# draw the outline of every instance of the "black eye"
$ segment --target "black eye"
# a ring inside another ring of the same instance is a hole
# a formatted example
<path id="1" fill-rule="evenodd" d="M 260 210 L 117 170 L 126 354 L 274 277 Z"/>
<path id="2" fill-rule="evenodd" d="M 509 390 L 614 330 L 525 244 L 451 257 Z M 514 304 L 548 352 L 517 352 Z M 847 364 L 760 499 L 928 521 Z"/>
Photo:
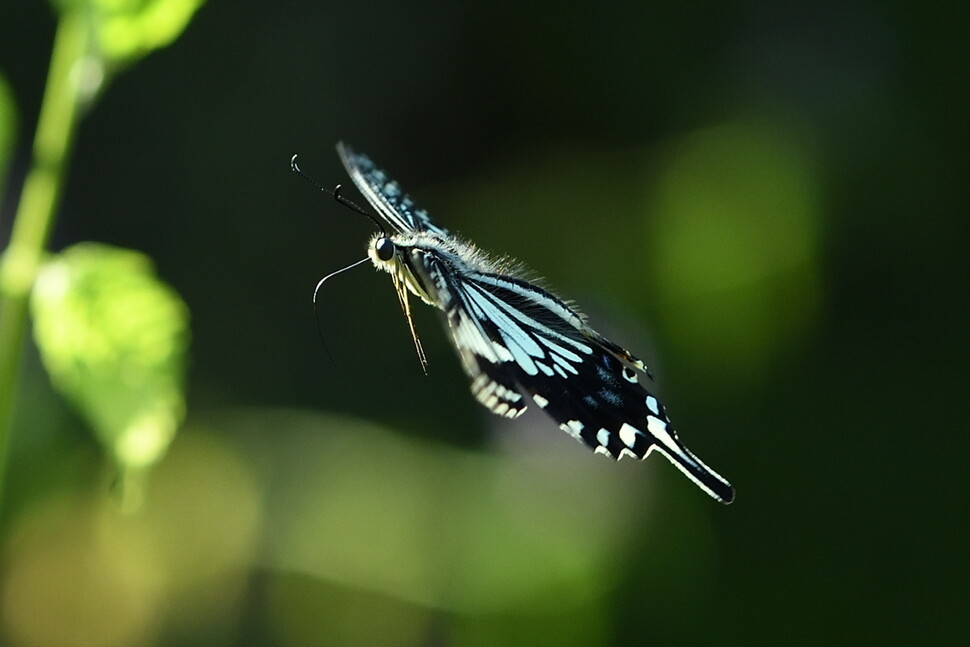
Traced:
<path id="1" fill-rule="evenodd" d="M 384 237 L 375 241 L 374 248 L 379 259 L 383 261 L 388 261 L 393 258 L 395 251 L 395 247 L 392 241 L 388 238 Z"/>

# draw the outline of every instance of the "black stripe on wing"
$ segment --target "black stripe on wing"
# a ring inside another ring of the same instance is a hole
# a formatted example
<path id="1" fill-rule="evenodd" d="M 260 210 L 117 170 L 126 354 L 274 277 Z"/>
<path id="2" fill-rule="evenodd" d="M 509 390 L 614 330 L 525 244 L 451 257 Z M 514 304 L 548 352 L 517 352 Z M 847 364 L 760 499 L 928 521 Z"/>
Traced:
<path id="1" fill-rule="evenodd" d="M 378 213 L 392 228 L 401 233 L 407 233 L 417 231 L 426 231 L 445 236 L 450 236 L 448 231 L 434 222 L 425 210 L 417 207 L 411 197 L 404 193 L 399 184 L 390 178 L 387 173 L 377 167 L 368 156 L 356 152 L 351 148 L 341 142 L 337 146 L 338 153 L 348 173 L 360 192 Z"/>

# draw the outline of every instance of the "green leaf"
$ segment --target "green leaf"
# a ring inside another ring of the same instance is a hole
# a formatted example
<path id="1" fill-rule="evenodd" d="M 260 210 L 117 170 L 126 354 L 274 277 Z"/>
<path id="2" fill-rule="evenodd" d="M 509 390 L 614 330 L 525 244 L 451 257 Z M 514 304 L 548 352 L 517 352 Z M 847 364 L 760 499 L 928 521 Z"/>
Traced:
<path id="1" fill-rule="evenodd" d="M 45 264 L 34 287 L 31 302 L 36 342 L 54 387 L 79 409 L 108 453 L 115 459 L 124 477 L 140 473 L 162 457 L 182 420 L 185 408 L 183 391 L 185 360 L 188 342 L 188 310 L 177 294 L 155 276 L 150 259 L 138 252 L 85 242 L 68 249 Z"/>
<path id="2" fill-rule="evenodd" d="M 107 62 L 114 63 L 132 62 L 154 50 L 168 45 L 180 36 L 197 10 L 202 6 L 205 0 L 52 0 L 59 11 L 79 11 L 90 20 L 90 26 L 95 35 L 100 54 Z"/>

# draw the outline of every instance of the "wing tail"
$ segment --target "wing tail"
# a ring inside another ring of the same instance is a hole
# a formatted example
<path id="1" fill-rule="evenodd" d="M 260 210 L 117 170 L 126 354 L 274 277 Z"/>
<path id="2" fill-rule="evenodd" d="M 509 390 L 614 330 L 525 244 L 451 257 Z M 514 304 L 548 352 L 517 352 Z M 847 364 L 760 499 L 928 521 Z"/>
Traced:
<path id="1" fill-rule="evenodd" d="M 653 446 L 675 466 L 703 490 L 722 503 L 729 504 L 734 500 L 735 491 L 729 482 L 705 464 L 688 450 L 684 445 L 678 442 L 674 451 L 659 442 Z"/>
<path id="2" fill-rule="evenodd" d="M 616 459 L 629 456 L 644 460 L 655 448 L 705 492 L 722 503 L 732 503 L 735 492 L 730 483 L 696 457 L 679 439 L 665 412 L 663 405 L 628 373 L 624 373 L 619 358 L 606 355 L 599 360 L 604 371 L 594 373 L 601 388 L 592 388 L 583 380 L 563 380 L 553 385 L 539 381 L 529 381 L 522 386 L 542 408 L 560 424 L 560 428 L 595 450 Z M 624 379 L 605 379 L 623 373 Z M 589 381 L 593 376 L 584 374 Z"/>

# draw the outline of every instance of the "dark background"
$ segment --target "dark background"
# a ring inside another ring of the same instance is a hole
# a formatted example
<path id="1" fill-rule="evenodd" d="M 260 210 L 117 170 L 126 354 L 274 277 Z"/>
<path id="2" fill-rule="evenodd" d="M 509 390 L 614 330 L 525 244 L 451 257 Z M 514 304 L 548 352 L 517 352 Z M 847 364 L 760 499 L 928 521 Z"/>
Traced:
<path id="1" fill-rule="evenodd" d="M 210 3 L 177 41 L 116 77 L 81 124 L 52 248 L 90 239 L 144 251 L 190 307 L 193 340 L 187 423 L 151 487 L 168 490 L 146 500 L 145 550 L 132 557 L 123 519 L 118 551 L 75 545 L 74 524 L 92 528 L 107 477 L 84 425 L 50 390 L 33 349 L 25 360 L 2 533 L 0 629 L 13 646 L 40 644 L 18 601 L 23 581 L 74 582 L 50 607 L 52 625 L 93 626 L 93 643 L 54 628 L 50 644 L 274 644 L 529 645 L 961 643 L 968 639 L 967 478 L 967 287 L 968 15 L 960 3 L 602 3 L 586 5 L 286 1 L 271 3 Z M 660 459 L 614 467 L 592 456 L 537 415 L 503 426 L 475 404 L 434 314 L 421 307 L 415 318 L 431 363 L 423 377 L 387 277 L 362 268 L 326 284 L 319 311 L 332 362 L 318 341 L 309 295 L 319 277 L 361 257 L 372 226 L 289 172 L 291 154 L 324 186 L 348 181 L 332 147 L 340 139 L 369 154 L 442 223 L 495 252 L 513 254 L 585 308 L 595 326 L 646 359 L 685 442 L 738 488 L 736 504 L 721 508 Z M 0 68 L 15 95 L 21 125 L 0 227 L 4 241 L 26 164 L 56 22 L 44 3 L 11 0 L 0 5 Z M 24 557 L 25 536 L 93 565 L 80 576 Z M 276 536 L 287 523 L 305 530 L 321 518 L 318 539 L 299 549 Z M 135 583 L 100 575 L 119 558 Z M 210 574 L 208 551 L 236 556 Z"/>

